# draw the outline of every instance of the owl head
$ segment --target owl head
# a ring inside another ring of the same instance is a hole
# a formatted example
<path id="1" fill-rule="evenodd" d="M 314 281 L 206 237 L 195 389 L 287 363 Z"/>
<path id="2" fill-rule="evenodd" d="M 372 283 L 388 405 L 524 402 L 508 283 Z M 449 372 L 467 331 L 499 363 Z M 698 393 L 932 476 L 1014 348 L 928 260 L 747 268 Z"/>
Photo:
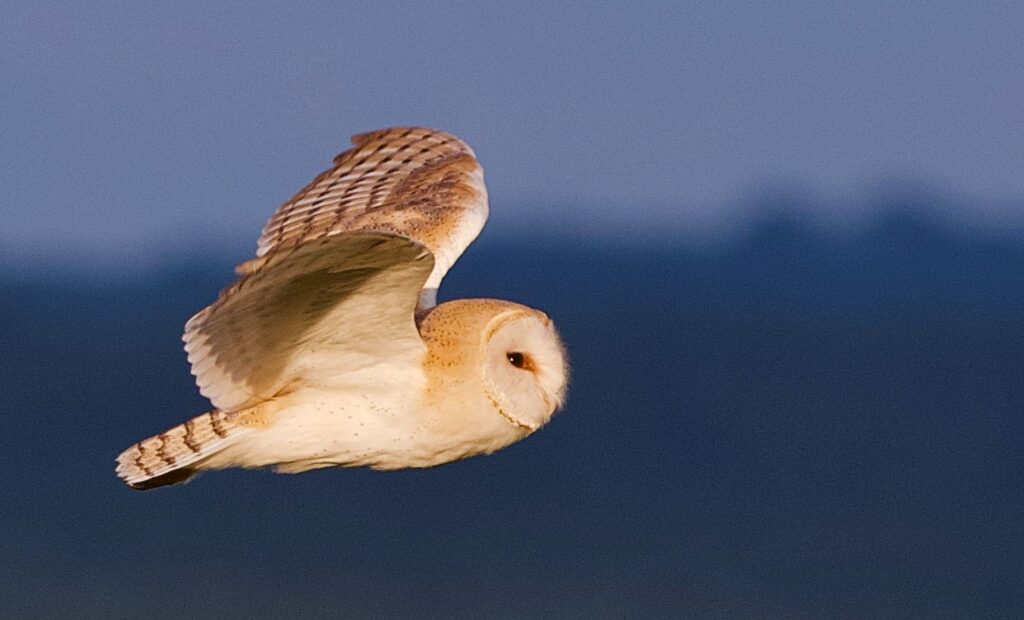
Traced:
<path id="1" fill-rule="evenodd" d="M 485 299 L 471 299 L 447 302 L 431 310 L 421 323 L 421 333 L 428 344 L 432 366 L 443 368 L 472 390 L 479 390 L 488 406 L 513 425 L 529 433 L 543 426 L 562 405 L 565 400 L 569 371 L 565 349 L 551 320 L 543 312 L 511 302 Z"/>

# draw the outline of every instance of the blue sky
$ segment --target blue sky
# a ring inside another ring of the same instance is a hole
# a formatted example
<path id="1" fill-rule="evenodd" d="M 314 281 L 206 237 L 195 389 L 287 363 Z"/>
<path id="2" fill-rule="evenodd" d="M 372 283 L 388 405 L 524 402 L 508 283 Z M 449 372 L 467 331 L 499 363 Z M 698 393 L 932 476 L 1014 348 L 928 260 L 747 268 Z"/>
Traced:
<path id="1" fill-rule="evenodd" d="M 1024 291 L 1024 2 L 832 3 L 419 3 L 12 3 L 0 0 L 0 411 L 5 426 L 0 441 L 0 617 L 229 617 L 720 617 L 1024 617 L 1020 577 L 1024 487 L 1020 328 Z M 441 299 L 494 295 L 527 303 L 552 315 L 569 348 L 574 372 L 567 409 L 534 437 L 491 456 L 422 472 L 324 471 L 295 476 L 233 471 L 207 475 L 186 487 L 139 496 L 114 477 L 111 460 L 124 446 L 207 409 L 181 350 L 181 325 L 231 279 L 229 265 L 249 257 L 265 218 L 345 147 L 350 133 L 396 124 L 431 124 L 465 137 L 485 165 L 493 212 L 487 230 L 441 288 Z M 919 203 L 948 205 L 963 223 L 991 230 L 1012 221 L 1018 238 L 945 236 L 911 218 L 879 220 L 861 237 L 818 237 L 782 224 L 711 252 L 639 252 L 639 242 L 695 243 L 740 230 L 760 203 L 796 207 L 796 216 L 838 227 L 855 224 L 902 194 Z M 508 249 L 518 235 L 550 236 L 565 244 Z M 628 252 L 603 252 L 610 239 L 628 244 Z"/>
<path id="2" fill-rule="evenodd" d="M 897 183 L 920 187 L 967 206 L 962 215 L 975 224 L 1017 220 L 1024 191 L 1024 5 L 1016 2 L 842 3 L 364 3 L 75 3 L 4 3 L 0 34 L 0 196 L 6 223 L 0 230 L 0 261 L 17 263 L 73 257 L 131 260 L 179 252 L 185 243 L 250 248 L 268 215 L 347 146 L 348 134 L 395 124 L 421 124 L 450 130 L 470 142 L 484 164 L 493 207 L 489 235 L 550 229 L 573 238 L 618 234 L 635 239 L 726 230 L 746 219 L 753 198 L 780 190 L 809 196 L 810 211 L 828 221 L 855 221 L 872 196 Z"/>

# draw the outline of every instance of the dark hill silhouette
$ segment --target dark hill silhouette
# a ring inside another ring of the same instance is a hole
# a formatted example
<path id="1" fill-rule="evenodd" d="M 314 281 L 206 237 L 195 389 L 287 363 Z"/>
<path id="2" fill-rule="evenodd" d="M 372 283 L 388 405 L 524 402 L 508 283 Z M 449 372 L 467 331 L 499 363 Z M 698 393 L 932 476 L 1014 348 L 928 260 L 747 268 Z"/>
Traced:
<path id="1" fill-rule="evenodd" d="M 426 608 L 450 617 L 1017 617 L 1024 614 L 1021 563 L 1024 481 L 1024 337 L 1024 240 L 966 233 L 911 211 L 884 215 L 862 230 L 841 235 L 810 228 L 783 214 L 769 217 L 729 243 L 702 250 L 482 243 L 472 248 L 448 278 L 442 298 L 499 295 L 546 309 L 562 328 L 575 366 L 568 408 L 539 434 L 498 455 L 432 470 L 389 473 L 335 470 L 290 477 L 258 472 L 229 472 L 205 476 L 187 486 L 143 495 L 128 490 L 113 476 L 113 457 L 129 443 L 203 410 L 178 341 L 183 322 L 230 281 L 230 264 L 173 265 L 147 279 L 92 285 L 0 273 L 0 400 L 3 428 L 0 457 L 6 477 L 0 493 L 0 617 L 197 617 L 312 617 L 421 615 Z"/>

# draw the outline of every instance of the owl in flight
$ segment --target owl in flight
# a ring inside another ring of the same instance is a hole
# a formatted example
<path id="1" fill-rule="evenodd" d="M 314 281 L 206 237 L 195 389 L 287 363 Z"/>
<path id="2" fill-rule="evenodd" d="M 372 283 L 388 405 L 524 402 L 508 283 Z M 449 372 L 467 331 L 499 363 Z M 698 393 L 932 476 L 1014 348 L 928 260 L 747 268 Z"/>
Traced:
<path id="1" fill-rule="evenodd" d="M 435 305 L 436 291 L 449 268 L 480 232 L 489 213 L 482 171 L 470 147 L 450 134 L 424 128 L 393 128 L 353 136 L 353 146 L 276 212 L 261 232 L 256 257 L 236 267 L 239 279 L 186 323 L 183 341 L 201 393 L 210 399 L 215 409 L 130 447 L 117 458 L 116 474 L 133 488 L 146 489 L 182 482 L 202 471 L 232 467 L 274 467 L 278 472 L 297 473 L 319 468 L 365 466 L 382 470 L 433 466 L 498 450 L 526 437 L 546 423 L 564 402 L 568 373 L 566 354 L 551 320 L 542 312 L 512 302 L 488 299 L 463 299 Z"/>

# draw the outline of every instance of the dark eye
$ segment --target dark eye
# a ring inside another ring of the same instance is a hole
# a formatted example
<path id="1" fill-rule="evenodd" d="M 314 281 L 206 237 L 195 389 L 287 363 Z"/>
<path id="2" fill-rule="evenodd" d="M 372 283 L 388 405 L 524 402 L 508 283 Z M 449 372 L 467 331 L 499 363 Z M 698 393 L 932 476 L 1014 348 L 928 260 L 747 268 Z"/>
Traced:
<path id="1" fill-rule="evenodd" d="M 507 358 L 510 364 L 517 368 L 521 369 L 525 367 L 526 361 L 525 357 L 522 353 L 518 352 L 507 352 Z"/>

